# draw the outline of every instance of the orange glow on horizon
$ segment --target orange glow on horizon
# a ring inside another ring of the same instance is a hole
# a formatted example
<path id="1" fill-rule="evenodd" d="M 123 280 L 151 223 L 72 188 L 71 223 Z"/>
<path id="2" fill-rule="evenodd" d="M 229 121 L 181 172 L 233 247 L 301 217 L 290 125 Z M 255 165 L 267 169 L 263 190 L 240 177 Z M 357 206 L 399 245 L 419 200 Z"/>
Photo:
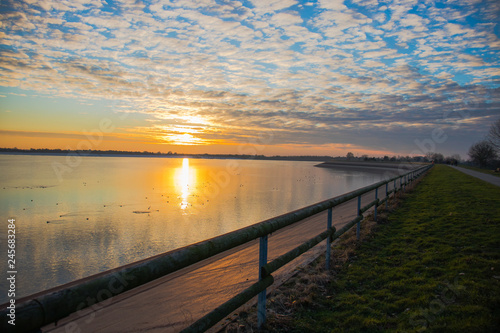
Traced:
<path id="1" fill-rule="evenodd" d="M 195 133 L 174 133 L 170 134 L 143 135 L 136 133 L 105 133 L 100 140 L 97 134 L 93 134 L 93 141 L 81 133 L 57 133 L 31 132 L 26 134 L 22 132 L 10 134 L 5 132 L 0 134 L 0 147 L 4 148 L 35 149 L 66 149 L 75 150 L 80 149 L 159 152 L 163 153 L 174 152 L 181 154 L 239 154 L 272 156 L 276 155 L 289 156 L 310 155 L 333 156 L 344 156 L 350 151 L 356 156 L 364 155 L 381 157 L 385 155 L 392 156 L 400 154 L 407 156 L 407 152 L 395 152 L 384 150 L 376 150 L 351 144 L 325 144 L 321 145 L 301 144 L 274 144 L 261 145 L 248 142 L 226 141 L 220 139 L 212 140 L 197 137 Z"/>

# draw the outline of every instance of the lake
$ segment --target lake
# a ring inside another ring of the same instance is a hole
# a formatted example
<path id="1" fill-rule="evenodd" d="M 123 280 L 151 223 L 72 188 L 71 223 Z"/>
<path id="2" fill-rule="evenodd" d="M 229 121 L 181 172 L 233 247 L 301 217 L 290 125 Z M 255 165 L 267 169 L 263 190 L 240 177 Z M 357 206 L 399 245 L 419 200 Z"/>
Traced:
<path id="1" fill-rule="evenodd" d="M 28 295 L 87 276 L 226 233 L 296 209 L 363 187 L 394 175 L 379 171 L 368 172 L 313 167 L 320 162 L 268 161 L 259 160 L 123 157 L 80 157 L 32 155 L 0 155 L 0 215 L 3 220 L 1 253 L 5 254 L 0 266 L 3 272 L 7 272 L 7 220 L 13 218 L 16 222 L 16 240 L 17 298 Z M 0 304 L 8 301 L 7 292 L 0 294 Z M 6 279 L 0 279 L 0 290 L 7 290 Z"/>

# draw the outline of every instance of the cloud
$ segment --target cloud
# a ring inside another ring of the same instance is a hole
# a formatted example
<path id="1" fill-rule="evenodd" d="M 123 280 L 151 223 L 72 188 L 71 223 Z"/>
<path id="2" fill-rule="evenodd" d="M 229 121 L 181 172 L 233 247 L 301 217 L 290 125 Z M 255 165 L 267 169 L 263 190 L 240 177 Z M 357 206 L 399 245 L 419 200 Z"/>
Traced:
<path id="1" fill-rule="evenodd" d="M 299 3 L 295 0 L 252 0 L 251 2 L 254 7 L 252 11 L 259 15 L 275 12 L 288 8 Z"/>
<path id="2" fill-rule="evenodd" d="M 378 143 L 376 149 L 389 149 L 394 143 L 394 136 L 380 134 L 388 131 L 415 138 L 441 123 L 442 114 L 450 110 L 464 110 L 475 104 L 474 113 L 486 118 L 498 111 L 499 52 L 500 42 L 494 29 L 498 16 L 496 3 L 459 2 L 439 9 L 427 2 L 415 6 L 414 1 L 397 1 L 380 4 L 376 1 L 322 1 L 301 5 L 296 1 L 263 1 L 237 2 L 185 1 L 144 3 L 133 1 L 116 1 L 112 3 L 97 1 L 6 1 L 1 17 L 0 85 L 68 98 L 114 101 L 118 111 L 140 113 L 152 126 L 128 126 L 128 133 L 146 133 L 149 141 L 164 138 L 167 132 L 173 135 L 192 134 L 193 143 L 239 142 L 259 131 L 276 131 L 276 144 L 347 144 L 349 139 L 360 146 L 363 139 Z M 460 125 L 480 132 L 479 122 Z M 472 15 L 474 23 L 465 20 L 463 15 Z"/>
<path id="3" fill-rule="evenodd" d="M 92 138 L 94 139 L 100 137 L 107 141 L 114 141 L 133 142 L 138 140 L 128 136 L 123 136 L 119 134 L 114 134 L 114 135 L 103 133 L 90 133 L 90 132 L 85 135 L 79 133 L 59 132 L 49 132 L 27 131 L 4 130 L 0 130 L 0 135 L 14 137 L 44 138 L 66 140 L 78 140 L 87 142 Z M 62 147 L 62 149 L 68 149 L 68 147 Z"/>

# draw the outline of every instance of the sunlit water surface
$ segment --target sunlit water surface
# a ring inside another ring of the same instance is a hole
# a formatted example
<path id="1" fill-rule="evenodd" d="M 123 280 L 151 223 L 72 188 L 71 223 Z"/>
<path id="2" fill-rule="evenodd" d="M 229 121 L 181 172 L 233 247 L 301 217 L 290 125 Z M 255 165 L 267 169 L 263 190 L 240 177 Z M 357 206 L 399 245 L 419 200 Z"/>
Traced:
<path id="1" fill-rule="evenodd" d="M 6 155 L 0 155 L 0 216 L 3 220 L 1 253 L 5 254 L 0 266 L 3 272 L 7 272 L 7 219 L 16 219 L 16 241 L 17 297 L 24 296 L 106 270 L 229 232 L 261 221 L 373 183 L 388 177 L 387 173 L 374 173 L 313 167 L 317 162 L 238 160 L 126 157 L 86 157 Z M 0 290 L 7 290 L 6 279 L 0 279 Z M 0 303 L 7 301 L 7 293 L 1 293 Z"/>

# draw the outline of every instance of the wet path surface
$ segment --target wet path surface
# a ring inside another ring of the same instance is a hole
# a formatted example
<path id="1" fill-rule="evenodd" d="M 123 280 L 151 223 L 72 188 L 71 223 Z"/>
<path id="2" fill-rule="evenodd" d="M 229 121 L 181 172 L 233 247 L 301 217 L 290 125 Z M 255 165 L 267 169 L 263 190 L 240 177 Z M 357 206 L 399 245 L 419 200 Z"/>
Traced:
<path id="1" fill-rule="evenodd" d="M 498 186 L 500 186 L 500 177 L 495 176 L 476 171 L 459 167 L 451 166 L 456 170 L 458 170 L 464 173 L 472 176 L 492 184 Z"/>

